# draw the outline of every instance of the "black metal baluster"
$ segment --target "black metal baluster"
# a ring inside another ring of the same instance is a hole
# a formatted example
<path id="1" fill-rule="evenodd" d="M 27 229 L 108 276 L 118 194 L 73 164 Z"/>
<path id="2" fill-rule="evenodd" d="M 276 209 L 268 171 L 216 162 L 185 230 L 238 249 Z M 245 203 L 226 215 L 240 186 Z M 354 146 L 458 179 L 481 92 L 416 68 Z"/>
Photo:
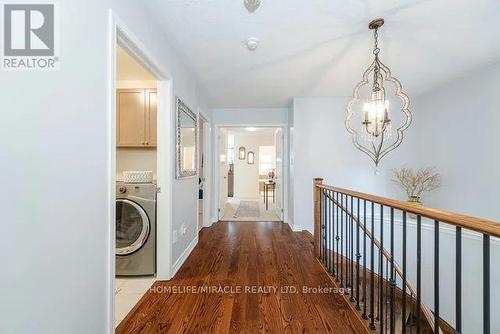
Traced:
<path id="1" fill-rule="evenodd" d="M 333 257 L 334 249 L 333 245 L 334 227 L 334 204 L 335 206 L 334 199 L 334 191 L 330 191 L 330 200 L 331 204 L 329 212 L 331 224 L 331 231 L 329 236 L 330 250 L 329 249 L 330 259 L 329 263 L 330 265 L 330 270 L 333 277 L 334 272 Z"/>
<path id="2" fill-rule="evenodd" d="M 396 281 L 394 271 L 394 208 L 391 208 L 390 213 L 390 244 L 390 273 L 391 271 L 390 280 L 390 333 L 393 334 L 395 333 L 395 303 L 394 299 L 395 295 L 394 296 L 396 285 Z"/>
<path id="3" fill-rule="evenodd" d="M 383 283 L 384 285 L 383 272 L 383 259 L 384 237 L 384 233 L 383 228 L 384 230 L 383 214 L 384 206 L 380 204 L 380 237 L 379 260 L 379 310 L 378 315 L 380 322 L 381 330 L 384 325 L 384 319 L 383 315 L 384 311 L 383 308 L 384 304 Z"/>
<path id="4" fill-rule="evenodd" d="M 458 333 L 461 333 L 462 329 L 462 231 L 461 227 L 456 227 L 456 302 L 455 300 L 456 307 L 456 321 L 455 328 Z"/>
<path id="5" fill-rule="evenodd" d="M 326 269 L 326 263 L 327 255 L 326 251 L 327 249 L 326 245 L 327 241 L 327 207 L 328 203 L 327 201 L 326 190 L 322 190 L 324 202 L 323 207 L 324 219 L 322 233 L 323 231 L 323 262 Z"/>
<path id="6" fill-rule="evenodd" d="M 326 212 L 326 227 L 327 233 L 326 231 L 325 247 L 326 251 L 325 256 L 326 264 L 325 266 L 329 273 L 330 271 L 330 248 L 328 247 L 330 239 L 329 236 L 331 232 L 330 227 L 331 220 L 330 213 L 330 208 L 332 204 L 329 197 L 330 193 L 329 189 L 325 194 L 327 204 L 325 214 Z"/>
<path id="7" fill-rule="evenodd" d="M 370 322 L 369 329 L 376 330 L 375 323 L 375 316 L 374 293 L 375 295 L 374 286 L 374 278 L 375 280 L 374 273 L 374 235 L 375 237 L 374 230 L 374 204 L 375 203 L 371 202 L 371 243 L 370 258 L 371 262 L 370 285 Z"/>
<path id="8" fill-rule="evenodd" d="M 349 208 L 349 197 L 350 196 L 346 195 L 346 222 L 345 220 L 346 226 L 345 224 L 346 232 L 346 246 L 345 250 L 346 250 L 345 256 L 346 262 L 346 286 L 345 295 L 350 294 L 350 257 L 349 259 L 350 251 L 350 232 L 349 225 L 351 218 L 350 213 L 352 212 L 352 208 L 353 207 Z"/>
<path id="9" fill-rule="evenodd" d="M 435 243 L 434 252 L 434 332 L 439 333 L 439 323 L 440 319 L 439 306 L 439 221 L 435 219 L 434 226 L 435 224 L 434 230 L 435 228 L 434 235 L 434 245 Z"/>
<path id="10" fill-rule="evenodd" d="M 321 228 L 321 251 L 320 255 L 322 264 L 325 264 L 325 240 L 326 240 L 325 236 L 326 232 L 325 233 L 326 227 L 326 201 L 325 190 L 322 189 L 321 192 L 322 199 L 321 204 L 322 219 Z"/>
<path id="11" fill-rule="evenodd" d="M 366 311 L 367 311 L 367 273 L 366 252 L 366 240 L 367 236 L 366 221 L 366 201 L 364 198 L 363 203 L 363 210 L 364 214 L 363 221 L 363 272 L 363 311 L 362 318 L 364 319 L 368 319 Z"/>
<path id="12" fill-rule="evenodd" d="M 333 202 L 332 211 L 332 234 L 331 238 L 332 250 L 332 273 L 335 278 L 336 273 L 335 258 L 335 236 L 337 232 L 336 230 L 336 226 L 337 222 L 335 214 L 337 208 L 337 204 L 335 201 L 335 192 L 332 192 L 332 204 Z"/>
<path id="13" fill-rule="evenodd" d="M 339 280 L 339 238 L 339 194 L 337 191 L 336 198 L 337 205 L 336 208 L 336 238 L 335 236 L 336 244 L 336 250 L 335 254 L 336 260 L 335 259 L 336 269 L 336 277 L 337 283 Z"/>
<path id="14" fill-rule="evenodd" d="M 340 237 L 341 237 L 340 244 L 341 249 L 340 258 L 340 268 L 341 272 L 340 277 L 340 287 L 343 288 L 343 283 L 344 281 L 343 276 L 344 272 L 343 267 L 343 257 L 344 241 L 343 226 L 345 209 L 344 204 L 344 194 L 341 194 L 341 205 L 342 209 L 341 214 L 341 225 L 340 223 L 341 228 Z"/>
<path id="15" fill-rule="evenodd" d="M 347 194 L 345 197 L 345 233 L 346 235 L 344 240 L 345 252 L 344 256 L 345 262 L 345 289 L 344 294 L 347 295 L 349 294 L 349 285 L 350 281 L 349 274 L 349 243 L 350 239 L 349 230 L 349 223 L 350 219 L 349 212 L 349 197 Z"/>
<path id="16" fill-rule="evenodd" d="M 385 259 L 385 270 L 384 291 L 384 299 L 383 297 L 385 311 L 384 312 L 385 321 L 384 319 L 385 328 L 384 333 L 387 333 L 387 331 L 389 327 L 388 316 L 389 314 L 388 309 L 388 305 L 387 301 L 388 297 L 388 290 L 390 289 L 389 282 L 389 260 Z"/>
<path id="17" fill-rule="evenodd" d="M 403 273 L 402 278 L 402 287 L 403 291 L 402 296 L 402 332 L 406 334 L 406 294 L 407 296 L 406 287 L 406 235 L 407 231 L 406 218 L 406 211 L 403 211 L 402 216 L 403 231 L 402 240 L 403 245 L 402 246 L 402 269 Z"/>
<path id="18" fill-rule="evenodd" d="M 486 234 L 483 234 L 483 324 L 484 322 L 483 329 L 484 334 L 489 334 L 491 329 L 490 328 L 490 236 Z"/>
<path id="19" fill-rule="evenodd" d="M 420 321 L 421 315 L 421 217 L 419 214 L 417 217 L 417 294 L 416 317 L 416 333 L 419 334 L 421 333 L 421 325 Z"/>
<path id="20" fill-rule="evenodd" d="M 360 258 L 360 249 L 359 245 L 360 239 L 359 231 L 360 217 L 360 198 L 357 198 L 357 212 L 356 233 L 356 304 L 355 308 L 360 311 L 360 290 L 359 292 L 360 286 L 360 262 L 359 264 Z"/>
<path id="21" fill-rule="evenodd" d="M 323 255 L 323 263 L 326 269 L 327 261 L 326 245 L 328 230 L 327 232 L 328 217 L 327 213 L 328 205 L 328 199 L 326 195 L 326 190 L 323 190 L 323 196 L 324 200 L 323 209 L 324 216 L 323 227 Z"/>
<path id="22" fill-rule="evenodd" d="M 354 302 L 354 224 L 354 199 L 351 195 L 351 262 L 350 260 L 351 266 L 351 302 Z"/>

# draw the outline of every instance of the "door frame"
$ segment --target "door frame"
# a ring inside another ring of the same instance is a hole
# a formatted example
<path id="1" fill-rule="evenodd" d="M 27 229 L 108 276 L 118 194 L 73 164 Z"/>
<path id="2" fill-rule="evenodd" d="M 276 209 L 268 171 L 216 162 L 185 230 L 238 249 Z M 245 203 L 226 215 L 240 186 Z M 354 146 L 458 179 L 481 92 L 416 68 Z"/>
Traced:
<path id="1" fill-rule="evenodd" d="M 283 167 L 283 185 L 281 191 L 281 195 L 283 208 L 282 219 L 282 223 L 288 223 L 287 219 L 288 213 L 288 202 L 289 172 L 290 174 L 289 166 L 285 164 L 285 158 L 287 153 L 289 154 L 288 149 L 289 145 L 288 126 L 287 124 L 269 124 L 247 123 L 242 124 L 238 123 L 239 124 L 220 124 L 214 125 L 214 153 L 212 156 L 213 162 L 212 164 L 214 172 L 213 180 L 220 180 L 219 156 L 221 151 L 219 143 L 220 129 L 225 128 L 229 129 L 234 128 L 256 127 L 261 128 L 278 128 L 282 129 L 283 139 L 283 147 L 281 156 Z M 211 223 L 219 221 L 219 212 L 218 214 L 219 205 L 220 187 L 218 182 L 216 188 L 214 185 L 213 198 L 218 200 L 212 200 L 212 213 L 215 215 L 211 219 Z"/>
<path id="2" fill-rule="evenodd" d="M 199 148 L 203 150 L 205 160 L 204 169 L 204 175 L 205 179 L 203 191 L 203 218 L 202 227 L 210 227 L 210 217 L 211 189 L 212 185 L 211 170 L 212 159 L 211 158 L 211 128 L 209 118 L 207 114 L 200 109 L 198 109 L 198 118 L 202 120 L 204 125 L 203 132 L 203 147 Z M 199 211 L 199 201 L 197 201 L 197 214 Z M 198 168 L 198 174 L 200 169 Z"/>
<path id="3" fill-rule="evenodd" d="M 118 44 L 128 52 L 156 77 L 158 82 L 157 93 L 158 98 L 157 117 L 157 175 L 158 181 L 156 229 L 157 240 L 165 240 L 156 244 L 157 268 L 156 279 L 170 279 L 172 271 L 172 198 L 173 166 L 173 132 L 174 110 L 173 81 L 168 71 L 162 67 L 149 50 L 144 46 L 140 40 L 119 17 L 113 10 L 109 8 L 108 17 L 108 33 L 107 48 L 108 72 L 107 93 L 108 97 L 107 108 L 107 177 L 108 181 L 107 192 L 108 201 L 107 205 L 108 213 L 107 221 L 109 238 L 107 260 L 108 264 L 107 283 L 107 325 L 109 333 L 114 333 L 115 299 L 115 241 L 116 179 L 116 56 L 116 48 Z"/>
<path id="4" fill-rule="evenodd" d="M 289 175 L 285 172 L 285 163 L 284 165 L 285 159 L 285 129 L 280 127 L 276 128 L 274 135 L 276 139 L 276 133 L 279 129 L 281 133 L 281 153 L 280 157 L 281 161 L 281 187 L 280 191 L 281 195 L 281 212 L 277 213 L 282 221 L 285 221 L 285 209 L 284 204 L 285 198 L 284 200 L 285 191 L 284 193 L 285 185 L 285 179 L 286 181 L 285 175 Z M 277 190 L 276 189 L 276 183 L 274 189 L 273 191 Z M 278 157 L 275 157 L 276 161 Z M 276 146 L 275 149 L 276 151 Z M 277 165 L 277 160 L 276 162 Z M 276 174 L 276 169 L 275 172 Z"/>

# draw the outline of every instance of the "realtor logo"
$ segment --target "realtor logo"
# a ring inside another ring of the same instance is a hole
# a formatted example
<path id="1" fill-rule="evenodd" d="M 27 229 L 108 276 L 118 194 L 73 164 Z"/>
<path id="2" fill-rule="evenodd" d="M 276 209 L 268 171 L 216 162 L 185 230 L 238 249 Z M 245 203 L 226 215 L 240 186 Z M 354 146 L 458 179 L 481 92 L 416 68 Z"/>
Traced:
<path id="1" fill-rule="evenodd" d="M 3 51 L 2 68 L 5 70 L 52 70 L 58 68 L 56 29 L 56 4 L 3 4 Z"/>

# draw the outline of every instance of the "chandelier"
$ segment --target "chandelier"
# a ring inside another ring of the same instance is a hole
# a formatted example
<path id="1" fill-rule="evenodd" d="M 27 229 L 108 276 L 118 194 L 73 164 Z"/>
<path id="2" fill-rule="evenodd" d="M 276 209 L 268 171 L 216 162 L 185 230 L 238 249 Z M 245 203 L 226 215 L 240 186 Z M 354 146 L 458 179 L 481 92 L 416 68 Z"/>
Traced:
<path id="1" fill-rule="evenodd" d="M 379 56 L 380 49 L 378 45 L 378 30 L 384 23 L 382 17 L 369 22 L 369 29 L 374 30 L 374 47 L 373 51 L 374 59 L 372 63 L 364 72 L 362 81 L 355 86 L 352 99 L 348 103 L 348 114 L 345 122 L 347 130 L 352 136 L 352 140 L 355 147 L 369 156 L 377 166 L 382 158 L 400 145 L 403 140 L 403 132 L 410 126 L 412 115 L 409 109 L 409 97 L 403 92 L 401 83 L 391 75 L 390 69 L 380 61 Z M 394 95 L 400 102 L 397 106 L 393 108 L 393 103 L 390 104 L 387 89 L 389 85 L 393 85 Z M 360 97 L 366 86 L 370 87 L 366 97 Z M 397 119 L 391 119 L 391 112 Z M 394 126 L 395 121 L 398 125 Z"/>

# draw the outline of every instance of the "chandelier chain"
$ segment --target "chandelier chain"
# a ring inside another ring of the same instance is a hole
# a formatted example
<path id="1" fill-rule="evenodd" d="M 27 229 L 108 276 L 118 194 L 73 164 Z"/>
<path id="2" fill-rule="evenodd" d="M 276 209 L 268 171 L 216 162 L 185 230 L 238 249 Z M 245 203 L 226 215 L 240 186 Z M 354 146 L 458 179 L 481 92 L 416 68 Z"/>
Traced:
<path id="1" fill-rule="evenodd" d="M 380 51 L 380 49 L 378 46 L 378 28 L 377 28 L 375 29 L 374 30 L 374 48 L 373 53 L 375 56 L 375 62 L 373 86 L 373 91 L 379 91 L 380 89 L 379 76 L 379 62 L 378 55 Z"/>
<path id="2" fill-rule="evenodd" d="M 378 28 L 374 29 L 374 48 L 373 53 L 376 57 L 380 51 L 380 48 L 378 46 Z"/>

